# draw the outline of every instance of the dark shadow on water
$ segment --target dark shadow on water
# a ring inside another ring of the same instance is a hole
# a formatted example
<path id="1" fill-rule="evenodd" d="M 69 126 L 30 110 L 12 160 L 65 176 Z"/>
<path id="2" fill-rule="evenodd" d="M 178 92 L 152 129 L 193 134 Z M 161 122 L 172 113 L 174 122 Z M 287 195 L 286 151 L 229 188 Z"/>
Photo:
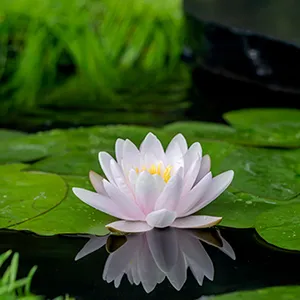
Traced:
<path id="1" fill-rule="evenodd" d="M 236 230 L 222 229 L 221 234 L 232 247 L 236 255 L 236 260 L 233 260 L 215 247 L 205 244 L 205 248 L 214 265 L 215 274 L 213 282 L 204 278 L 203 287 L 199 286 L 190 271 L 188 271 L 188 279 L 178 293 L 167 280 L 157 286 L 152 293 L 147 294 L 141 285 L 137 286 L 130 285 L 128 281 L 123 279 L 119 288 L 115 288 L 113 283 L 108 284 L 102 278 L 103 269 L 108 255 L 104 247 L 77 261 L 73 259 L 86 243 L 88 239 L 81 237 L 58 236 L 50 237 L 41 237 L 28 233 L 12 231 L 1 231 L 1 252 L 11 249 L 20 253 L 20 276 L 26 276 L 32 265 L 38 265 L 38 270 L 33 282 L 33 293 L 42 294 L 51 298 L 67 293 L 80 299 L 107 299 L 159 299 L 171 298 L 176 299 L 196 299 L 203 295 L 210 295 L 224 293 L 239 290 L 253 289 L 267 286 L 300 284 L 300 274 L 295 266 L 300 264 L 300 253 L 285 251 L 267 246 L 256 238 L 255 230 Z"/>

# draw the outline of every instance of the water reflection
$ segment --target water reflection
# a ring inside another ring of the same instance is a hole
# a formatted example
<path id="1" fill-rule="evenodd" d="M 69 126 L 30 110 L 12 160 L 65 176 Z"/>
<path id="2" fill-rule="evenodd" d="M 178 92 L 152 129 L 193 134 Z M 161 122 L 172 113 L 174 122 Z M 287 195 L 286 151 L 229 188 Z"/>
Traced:
<path id="1" fill-rule="evenodd" d="M 104 267 L 103 275 L 103 279 L 109 283 L 113 281 L 116 288 L 120 286 L 123 277 L 126 273 L 129 283 L 137 285 L 142 284 L 144 290 L 148 293 L 154 290 L 157 284 L 162 283 L 166 277 L 176 290 L 180 290 L 183 286 L 187 278 L 187 269 L 189 268 L 200 286 L 206 276 L 211 281 L 214 277 L 214 266 L 202 243 L 203 242 L 216 247 L 233 259 L 235 259 L 235 254 L 232 248 L 217 230 L 189 230 L 172 228 L 168 228 L 163 230 L 155 229 L 145 233 L 122 236 L 117 236 L 109 235 L 101 237 L 91 237 L 89 241 L 76 256 L 76 261 L 106 245 L 106 249 L 110 253 Z"/>

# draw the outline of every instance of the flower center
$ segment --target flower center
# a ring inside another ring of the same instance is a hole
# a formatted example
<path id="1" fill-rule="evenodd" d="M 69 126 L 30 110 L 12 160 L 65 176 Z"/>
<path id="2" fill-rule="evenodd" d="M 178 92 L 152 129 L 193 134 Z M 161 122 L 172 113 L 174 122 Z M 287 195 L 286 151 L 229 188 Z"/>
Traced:
<path id="1" fill-rule="evenodd" d="M 145 171 L 149 172 L 151 175 L 155 175 L 156 174 L 161 176 L 166 183 L 168 182 L 171 177 L 171 171 L 172 167 L 168 165 L 163 171 L 162 168 L 162 163 L 157 164 L 159 165 L 152 164 L 148 169 L 145 167 L 140 168 L 142 169 L 136 168 L 135 167 L 136 173 L 141 173 L 139 172 Z"/>

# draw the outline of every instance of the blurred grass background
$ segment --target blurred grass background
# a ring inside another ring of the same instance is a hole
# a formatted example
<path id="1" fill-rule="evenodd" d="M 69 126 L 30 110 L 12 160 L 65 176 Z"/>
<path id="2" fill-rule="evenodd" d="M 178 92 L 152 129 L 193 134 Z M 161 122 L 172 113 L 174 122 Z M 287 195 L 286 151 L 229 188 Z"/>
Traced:
<path id="1" fill-rule="evenodd" d="M 0 110 L 1 122 L 17 128 L 28 129 L 41 126 L 66 126 L 74 124 L 87 125 L 93 124 L 114 123 L 155 124 L 178 119 L 178 115 L 183 114 L 188 105 L 186 98 L 190 84 L 190 75 L 186 65 L 179 60 L 183 48 L 185 27 L 181 0 L 22 0 L 1 0 L 0 5 Z"/>

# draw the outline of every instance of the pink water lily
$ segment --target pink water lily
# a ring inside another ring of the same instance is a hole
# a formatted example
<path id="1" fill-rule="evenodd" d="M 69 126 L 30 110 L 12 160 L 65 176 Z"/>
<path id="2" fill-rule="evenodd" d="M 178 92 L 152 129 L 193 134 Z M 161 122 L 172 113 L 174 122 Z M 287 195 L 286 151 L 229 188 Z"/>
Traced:
<path id="1" fill-rule="evenodd" d="M 234 173 L 230 170 L 213 177 L 210 171 L 210 157 L 206 155 L 202 157 L 202 149 L 200 143 L 196 142 L 189 147 L 182 134 L 176 135 L 169 144 L 165 152 L 159 139 L 153 134 L 149 133 L 142 142 L 139 150 L 130 140 L 118 139 L 115 144 L 116 160 L 106 152 L 99 152 L 99 158 L 100 164 L 107 179 L 91 171 L 90 180 L 96 192 L 92 192 L 81 188 L 72 188 L 75 195 L 84 202 L 96 209 L 122 220 L 105 225 L 109 230 L 128 233 L 145 232 L 155 228 L 175 227 L 180 228 L 206 228 L 218 224 L 222 219 L 221 217 L 197 215 L 192 215 L 206 206 L 219 196 L 231 183 Z"/>
<path id="2" fill-rule="evenodd" d="M 230 245 L 221 235 L 217 230 L 211 231 L 191 230 L 172 228 L 168 228 L 164 230 L 154 229 L 145 233 L 131 234 L 126 236 L 126 242 L 108 255 L 103 272 L 103 279 L 108 283 L 113 282 L 116 288 L 120 286 L 122 280 L 126 275 L 129 282 L 136 285 L 141 284 L 146 292 L 149 293 L 154 290 L 157 284 L 161 283 L 167 278 L 173 287 L 180 291 L 187 279 L 187 274 L 188 268 L 201 287 L 205 277 L 212 281 L 214 278 L 214 268 L 213 263 L 202 243 L 203 242 L 217 248 L 234 260 L 235 260 L 235 255 L 234 251 Z M 109 235 L 105 236 L 93 236 L 80 251 L 76 256 L 75 260 L 78 260 L 103 247 L 107 242 Z"/>

